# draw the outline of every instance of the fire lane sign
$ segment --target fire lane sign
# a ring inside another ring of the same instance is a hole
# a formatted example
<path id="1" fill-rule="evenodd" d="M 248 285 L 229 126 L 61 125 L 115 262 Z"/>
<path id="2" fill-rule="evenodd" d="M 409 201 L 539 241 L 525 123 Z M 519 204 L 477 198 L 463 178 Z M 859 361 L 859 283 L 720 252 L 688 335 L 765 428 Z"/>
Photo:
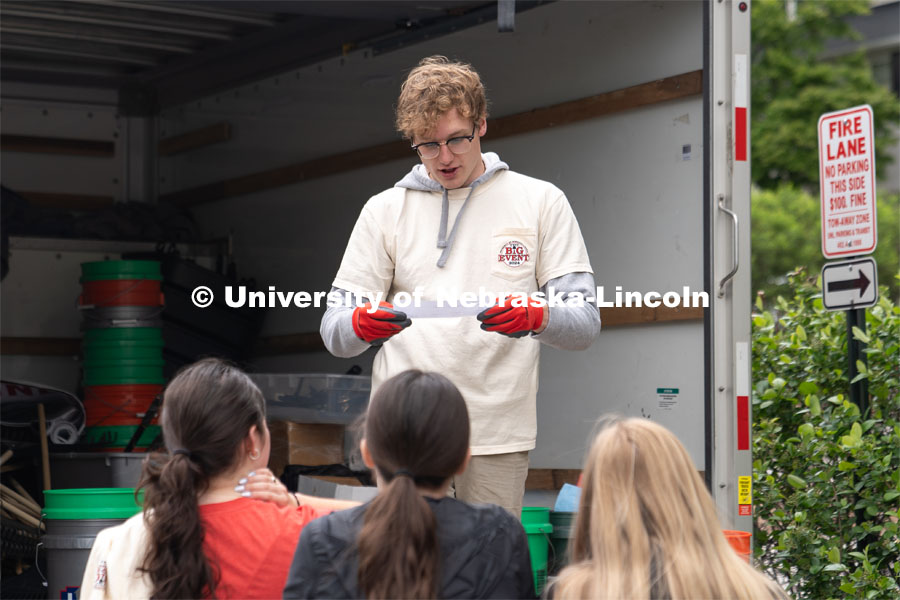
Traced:
<path id="1" fill-rule="evenodd" d="M 877 266 L 874 259 L 870 257 L 826 264 L 821 271 L 823 296 L 823 304 L 827 310 L 849 310 L 863 308 L 874 305 L 878 298 Z"/>
<path id="2" fill-rule="evenodd" d="M 823 255 L 827 258 L 846 257 L 870 254 L 877 244 L 875 182 L 875 163 L 873 129 L 873 114 L 870 106 L 865 105 L 821 115 L 818 126 L 821 202 L 821 235 Z"/>

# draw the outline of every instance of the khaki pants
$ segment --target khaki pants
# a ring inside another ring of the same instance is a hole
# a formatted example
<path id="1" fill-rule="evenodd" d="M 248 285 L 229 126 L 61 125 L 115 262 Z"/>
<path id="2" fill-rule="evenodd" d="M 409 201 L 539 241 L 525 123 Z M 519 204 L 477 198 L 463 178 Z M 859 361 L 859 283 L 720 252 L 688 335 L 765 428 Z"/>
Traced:
<path id="1" fill-rule="evenodd" d="M 467 468 L 463 474 L 455 476 L 449 493 L 460 500 L 472 503 L 489 503 L 501 506 L 516 517 L 520 518 L 523 499 L 525 482 L 528 472 L 528 451 L 511 453 L 472 456 Z"/>

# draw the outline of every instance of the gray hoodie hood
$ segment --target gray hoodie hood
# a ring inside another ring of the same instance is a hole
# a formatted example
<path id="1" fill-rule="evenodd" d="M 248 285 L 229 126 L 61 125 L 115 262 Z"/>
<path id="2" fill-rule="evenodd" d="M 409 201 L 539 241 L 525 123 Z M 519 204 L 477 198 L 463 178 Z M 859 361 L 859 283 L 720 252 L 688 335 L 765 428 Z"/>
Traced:
<path id="1" fill-rule="evenodd" d="M 462 217 L 473 192 L 478 186 L 487 181 L 497 172 L 509 168 L 505 162 L 501 161 L 495 152 L 482 153 L 482 159 L 485 166 L 485 172 L 471 184 L 469 192 L 456 217 L 448 239 L 447 232 L 449 207 L 448 191 L 436 181 L 430 178 L 424 165 L 418 164 L 402 179 L 396 183 L 395 187 L 424 191 L 442 192 L 442 211 L 440 225 L 437 240 L 437 245 L 442 251 L 437 263 L 438 268 L 443 268 L 447 261 Z"/>

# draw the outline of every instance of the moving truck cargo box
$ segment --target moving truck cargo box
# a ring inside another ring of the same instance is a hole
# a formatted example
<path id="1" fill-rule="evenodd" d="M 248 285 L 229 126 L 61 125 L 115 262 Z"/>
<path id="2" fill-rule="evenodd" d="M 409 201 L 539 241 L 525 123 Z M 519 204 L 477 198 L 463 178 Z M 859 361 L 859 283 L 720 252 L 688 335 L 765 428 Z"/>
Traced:
<path id="1" fill-rule="evenodd" d="M 541 351 L 537 411 L 537 445 L 529 455 L 532 481 L 557 487 L 579 469 L 598 417 L 610 413 L 647 417 L 673 430 L 703 474 L 729 527 L 750 531 L 752 524 L 750 425 L 750 3 L 737 0 L 514 2 L 514 13 L 497 23 L 498 2 L 240 3 L 244 11 L 284 10 L 252 37 L 233 40 L 182 58 L 167 55 L 114 84 L 103 95 L 93 72 L 80 89 L 77 71 L 49 86 L 46 68 L 19 86 L 5 79 L 28 69 L 3 69 L 3 138 L 16 135 L 19 150 L 3 149 L 4 186 L 24 192 L 78 194 L 82 202 L 98 196 L 190 207 L 203 241 L 227 240 L 227 252 L 211 261 L 237 265 L 238 276 L 259 283 L 239 306 L 220 306 L 223 311 L 266 311 L 261 333 L 245 365 L 260 374 L 370 374 L 373 351 L 345 360 L 327 354 L 317 333 L 324 308 L 321 294 L 329 292 L 348 239 L 365 201 L 391 186 L 420 161 L 395 131 L 391 112 L 407 72 L 425 56 L 438 54 L 471 63 L 480 72 L 490 101 L 484 152 L 496 152 L 511 170 L 555 184 L 567 197 L 583 235 L 597 285 L 603 327 L 598 339 L 584 352 L 561 351 L 544 346 Z M 104 260 L 71 247 L 11 238 L 10 270 L 1 289 L 4 376 L 34 379 L 33 373 L 75 384 L 79 320 L 74 304 L 80 260 Z M 341 425 L 364 408 L 365 393 L 359 388 L 359 409 L 346 412 L 313 408 L 337 427 L 273 424 L 273 465 L 338 463 L 344 458 Z M 68 153 L 60 138 L 102 141 L 103 156 Z M 217 301 L 241 300 L 239 290 L 213 290 Z M 705 306 L 685 306 L 681 301 L 705 294 Z M 292 414 L 269 417 L 287 421 L 309 420 Z M 647 301 L 641 305 L 622 304 L 635 296 Z"/>

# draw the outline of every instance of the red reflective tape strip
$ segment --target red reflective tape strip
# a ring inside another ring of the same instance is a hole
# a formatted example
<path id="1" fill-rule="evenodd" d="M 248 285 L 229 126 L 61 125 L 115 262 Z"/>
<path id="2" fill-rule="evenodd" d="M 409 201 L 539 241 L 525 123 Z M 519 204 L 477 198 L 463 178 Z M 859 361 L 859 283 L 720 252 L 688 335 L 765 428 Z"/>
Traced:
<path id="1" fill-rule="evenodd" d="M 750 430 L 749 407 L 749 396 L 737 396 L 737 446 L 739 451 L 750 450 Z"/>
<path id="2" fill-rule="evenodd" d="M 735 107 L 735 121 L 734 125 L 735 131 L 735 160 L 740 161 L 747 161 L 747 109 L 744 107 Z"/>

